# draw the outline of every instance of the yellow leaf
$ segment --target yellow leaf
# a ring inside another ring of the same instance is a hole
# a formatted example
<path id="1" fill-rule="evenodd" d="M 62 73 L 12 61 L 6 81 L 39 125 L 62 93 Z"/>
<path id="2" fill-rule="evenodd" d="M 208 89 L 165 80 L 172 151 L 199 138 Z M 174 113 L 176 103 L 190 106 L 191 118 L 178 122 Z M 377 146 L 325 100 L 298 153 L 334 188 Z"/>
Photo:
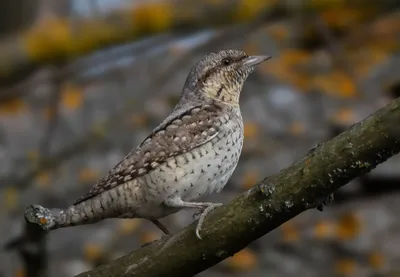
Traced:
<path id="1" fill-rule="evenodd" d="M 335 227 L 333 223 L 325 220 L 326 221 L 321 221 L 316 224 L 314 228 L 314 233 L 316 237 L 317 238 L 321 239 L 323 238 L 327 238 L 331 236 L 334 230 L 334 226 Z"/>
<path id="2" fill-rule="evenodd" d="M 244 173 L 242 184 L 243 189 L 247 190 L 248 189 L 249 189 L 255 185 L 256 185 L 259 180 L 260 180 L 259 173 L 255 171 L 248 171 Z"/>
<path id="3" fill-rule="evenodd" d="M 262 0 L 239 0 L 235 13 L 235 16 L 238 21 L 244 21 L 253 18 L 268 7 L 273 5 L 274 4 L 276 0 L 268 0 L 270 1 Z"/>
<path id="4" fill-rule="evenodd" d="M 255 253 L 249 249 L 244 249 L 234 254 L 234 256 L 227 259 L 224 263 L 225 266 L 229 269 L 236 272 L 247 272 L 252 270 L 257 264 L 257 257 Z"/>
<path id="5" fill-rule="evenodd" d="M 345 258 L 344 258 L 337 261 L 335 266 L 336 270 L 337 273 L 341 275 L 348 276 L 352 274 L 355 270 L 357 265 L 355 261 L 351 259 Z"/>
<path id="6" fill-rule="evenodd" d="M 356 88 L 354 82 L 345 74 L 341 72 L 335 72 L 328 75 L 320 75 L 313 78 L 313 83 L 317 90 L 321 90 L 323 92 L 330 94 L 334 94 L 341 97 L 350 98 L 357 96 Z"/>
<path id="7" fill-rule="evenodd" d="M 289 127 L 289 133 L 293 135 L 298 135 L 304 132 L 304 125 L 300 122 L 293 122 Z"/>
<path id="8" fill-rule="evenodd" d="M 31 150 L 33 151 L 30 151 L 27 153 L 27 157 L 29 161 L 34 162 L 38 161 L 39 157 L 39 152 L 36 150 Z"/>
<path id="9" fill-rule="evenodd" d="M 90 243 L 86 243 L 88 244 L 84 245 L 84 258 L 88 261 L 93 262 L 97 261 L 102 257 L 104 253 L 103 251 L 103 247 L 97 244 Z"/>
<path id="10" fill-rule="evenodd" d="M 157 1 L 159 2 L 154 2 L 144 3 L 134 8 L 132 12 L 132 17 L 131 17 L 133 25 L 134 25 L 139 33 L 145 31 L 161 31 L 169 29 L 173 23 L 173 7 L 167 2 L 161 1 L 163 2 Z"/>
<path id="11" fill-rule="evenodd" d="M 119 232 L 123 235 L 128 235 L 136 231 L 140 225 L 141 224 L 141 220 L 139 219 L 122 219 L 119 224 Z"/>
<path id="12" fill-rule="evenodd" d="M 283 24 L 279 23 L 275 24 L 272 24 L 267 26 L 265 30 L 272 38 L 278 41 L 282 41 L 288 39 L 290 34 L 288 27 Z"/>
<path id="13" fill-rule="evenodd" d="M 20 268 L 18 269 L 17 270 L 15 276 L 18 277 L 26 277 L 26 273 L 24 268 Z"/>
<path id="14" fill-rule="evenodd" d="M 100 173 L 99 172 L 94 170 L 90 168 L 83 168 L 79 173 L 79 181 L 83 183 L 88 183 L 96 181 L 100 177 Z"/>
<path id="15" fill-rule="evenodd" d="M 292 221 L 285 222 L 287 223 L 282 224 L 281 228 L 283 235 L 283 240 L 286 242 L 294 242 L 298 240 L 299 238 L 299 234 L 297 229 L 298 229 Z"/>
<path id="16" fill-rule="evenodd" d="M 355 213 L 350 212 L 343 214 L 339 219 L 339 220 L 337 224 L 337 234 L 340 239 L 345 240 L 353 239 L 354 238 L 360 234 L 362 226 L 361 222 L 359 218 Z"/>
<path id="17" fill-rule="evenodd" d="M 82 105 L 83 101 L 83 96 L 81 88 L 78 87 L 71 84 L 66 84 L 62 90 L 62 96 L 61 101 L 63 105 L 64 106 L 68 109 L 73 110 L 77 109 L 78 107 Z"/>
<path id="18" fill-rule="evenodd" d="M 15 115 L 15 114 L 25 110 L 25 103 L 20 99 L 15 98 L 10 100 L 0 103 L 0 115 Z"/>
<path id="19" fill-rule="evenodd" d="M 352 109 L 346 108 L 344 108 L 337 111 L 334 116 L 334 122 L 345 125 L 348 125 L 354 123 L 355 118 L 354 116 L 354 112 Z"/>
<path id="20" fill-rule="evenodd" d="M 44 187 L 48 187 L 50 183 L 50 175 L 48 171 L 41 171 L 36 178 L 37 184 L 38 182 L 38 186 L 44 188 Z"/>
<path id="21" fill-rule="evenodd" d="M 245 138 L 249 139 L 253 138 L 253 139 L 257 137 L 258 136 L 260 127 L 255 123 L 251 122 L 245 122 L 244 125 L 244 134 Z"/>
<path id="22" fill-rule="evenodd" d="M 4 199 L 5 197 L 5 205 L 7 209 L 12 210 L 16 208 L 18 203 L 19 198 L 19 194 L 17 190 L 18 189 L 12 188 L 14 187 L 10 187 L 5 190 Z"/>
<path id="23" fill-rule="evenodd" d="M 142 233 L 140 237 L 140 242 L 144 244 L 145 243 L 151 242 L 156 240 L 159 239 L 160 236 L 159 233 L 152 231 L 149 231 Z"/>
<path id="24" fill-rule="evenodd" d="M 375 251 L 371 253 L 370 254 L 368 257 L 368 261 L 372 268 L 378 270 L 384 268 L 385 264 L 386 263 L 385 258 L 383 254 L 377 251 Z"/>

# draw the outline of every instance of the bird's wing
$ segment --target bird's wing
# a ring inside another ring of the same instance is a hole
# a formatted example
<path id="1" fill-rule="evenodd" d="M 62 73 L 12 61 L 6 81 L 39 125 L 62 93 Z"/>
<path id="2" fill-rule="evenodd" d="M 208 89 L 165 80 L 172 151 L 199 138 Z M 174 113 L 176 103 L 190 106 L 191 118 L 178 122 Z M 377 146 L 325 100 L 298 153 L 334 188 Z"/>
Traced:
<path id="1" fill-rule="evenodd" d="M 192 107 L 188 109 L 178 111 L 170 116 L 153 131 L 138 147 L 133 150 L 103 178 L 97 182 L 88 193 L 77 200 L 74 204 L 77 204 L 133 179 L 141 176 L 153 170 L 165 162 L 169 158 L 177 156 L 189 151 L 206 143 L 216 136 L 220 130 L 220 126 L 226 118 L 221 115 L 222 108 L 214 104 L 212 105 L 200 105 Z"/>

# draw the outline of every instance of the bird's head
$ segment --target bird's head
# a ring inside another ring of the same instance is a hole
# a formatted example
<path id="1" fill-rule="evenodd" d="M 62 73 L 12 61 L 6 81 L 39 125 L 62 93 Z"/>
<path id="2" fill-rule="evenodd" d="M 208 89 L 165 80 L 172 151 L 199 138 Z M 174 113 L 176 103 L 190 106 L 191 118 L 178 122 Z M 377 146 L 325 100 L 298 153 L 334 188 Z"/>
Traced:
<path id="1" fill-rule="evenodd" d="M 196 64 L 191 70 L 185 84 L 184 93 L 188 94 L 189 98 L 195 97 L 199 99 L 213 100 L 223 102 L 229 105 L 239 105 L 239 98 L 244 82 L 257 65 L 271 57 L 267 56 L 250 56 L 241 51 L 233 50 L 223 50 L 216 53 L 209 54 L 199 61 Z"/>

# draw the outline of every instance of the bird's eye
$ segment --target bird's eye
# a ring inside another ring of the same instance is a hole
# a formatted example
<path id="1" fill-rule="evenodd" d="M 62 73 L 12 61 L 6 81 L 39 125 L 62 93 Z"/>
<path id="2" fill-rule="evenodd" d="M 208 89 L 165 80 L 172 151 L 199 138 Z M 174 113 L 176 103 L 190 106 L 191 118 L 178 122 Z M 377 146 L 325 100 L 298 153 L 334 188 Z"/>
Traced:
<path id="1" fill-rule="evenodd" d="M 233 61 L 231 58 L 224 58 L 222 61 L 223 65 L 227 66 L 231 64 Z"/>

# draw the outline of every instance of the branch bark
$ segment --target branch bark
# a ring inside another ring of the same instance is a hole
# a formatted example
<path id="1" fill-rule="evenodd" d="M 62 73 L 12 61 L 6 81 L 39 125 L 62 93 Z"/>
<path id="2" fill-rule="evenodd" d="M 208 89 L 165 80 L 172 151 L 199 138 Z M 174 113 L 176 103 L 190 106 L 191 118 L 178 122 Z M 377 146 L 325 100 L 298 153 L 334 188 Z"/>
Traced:
<path id="1" fill-rule="evenodd" d="M 76 277 L 111 276 L 137 277 L 176 276 L 192 276 L 214 265 L 242 249 L 253 241 L 266 234 L 305 210 L 313 208 L 320 203 L 336 190 L 358 176 L 368 173 L 378 165 L 400 151 L 400 97 L 366 119 L 356 124 L 331 140 L 320 144 L 308 152 L 306 156 L 286 169 L 273 176 L 265 178 L 260 183 L 217 210 L 207 217 L 202 232 L 203 240 L 198 240 L 195 235 L 195 223 L 191 225 L 174 235 L 164 237 L 110 263 L 81 274 Z"/>

